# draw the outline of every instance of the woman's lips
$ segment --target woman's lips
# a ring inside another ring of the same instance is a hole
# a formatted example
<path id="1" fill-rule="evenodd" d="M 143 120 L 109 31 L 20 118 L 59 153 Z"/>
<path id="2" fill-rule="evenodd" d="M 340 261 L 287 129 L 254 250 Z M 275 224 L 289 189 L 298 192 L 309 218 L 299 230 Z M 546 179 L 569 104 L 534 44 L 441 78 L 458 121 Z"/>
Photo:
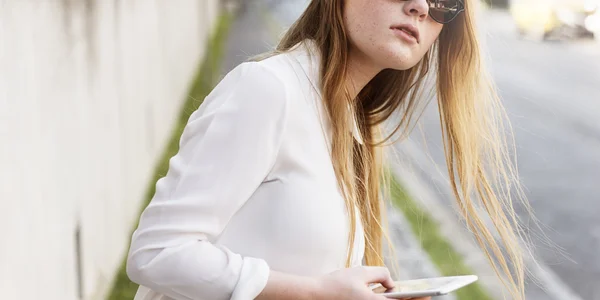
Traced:
<path id="1" fill-rule="evenodd" d="M 419 43 L 419 32 L 418 28 L 413 25 L 407 24 L 399 24 L 397 25 L 393 25 L 391 28 L 397 36 L 401 37 L 402 38 L 408 42 L 415 43 Z"/>

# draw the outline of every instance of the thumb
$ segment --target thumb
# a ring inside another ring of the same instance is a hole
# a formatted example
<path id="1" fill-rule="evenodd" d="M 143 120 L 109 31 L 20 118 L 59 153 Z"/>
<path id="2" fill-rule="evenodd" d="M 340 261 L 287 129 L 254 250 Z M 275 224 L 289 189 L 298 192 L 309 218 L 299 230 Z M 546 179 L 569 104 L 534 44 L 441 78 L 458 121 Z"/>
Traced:
<path id="1" fill-rule="evenodd" d="M 387 289 L 392 289 L 395 285 L 393 280 L 388 269 L 384 267 L 365 267 L 366 272 L 363 274 L 365 275 L 364 279 L 366 283 L 380 283 Z"/>

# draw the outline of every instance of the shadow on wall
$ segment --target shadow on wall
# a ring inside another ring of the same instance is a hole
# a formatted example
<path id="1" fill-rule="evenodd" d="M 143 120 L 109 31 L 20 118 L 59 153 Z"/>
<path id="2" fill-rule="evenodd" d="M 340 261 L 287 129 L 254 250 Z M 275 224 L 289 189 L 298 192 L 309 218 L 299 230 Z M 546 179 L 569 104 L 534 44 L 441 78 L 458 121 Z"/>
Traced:
<path id="1" fill-rule="evenodd" d="M 96 59 L 96 37 L 97 9 L 97 1 L 93 0 L 61 0 L 62 7 L 64 32 L 65 33 L 67 42 L 72 46 L 76 37 L 76 34 L 73 29 L 74 18 L 77 11 L 81 11 L 82 20 L 81 20 L 83 28 L 82 31 L 84 36 L 83 37 L 87 46 L 86 52 L 88 62 L 94 67 Z M 120 1 L 113 1 L 115 10 L 118 11 Z M 119 13 L 115 13 L 115 22 L 118 22 Z M 116 26 L 114 27 L 117 29 L 120 27 Z"/>
<path id="2" fill-rule="evenodd" d="M 509 4 L 509 0 L 484 0 L 484 2 L 491 6 L 493 8 L 507 8 Z"/>

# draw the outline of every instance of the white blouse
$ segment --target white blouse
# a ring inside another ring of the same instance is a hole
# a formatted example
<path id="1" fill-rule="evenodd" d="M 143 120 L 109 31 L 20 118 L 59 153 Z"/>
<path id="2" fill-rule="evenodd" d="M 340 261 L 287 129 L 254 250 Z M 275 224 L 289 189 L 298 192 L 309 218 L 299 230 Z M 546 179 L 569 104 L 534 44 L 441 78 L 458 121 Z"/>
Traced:
<path id="1" fill-rule="evenodd" d="M 306 276 L 322 275 L 345 267 L 348 246 L 349 220 L 344 201 L 339 191 L 330 156 L 331 129 L 318 90 L 319 58 L 307 50 L 315 48 L 312 42 L 306 42 L 287 53 L 277 55 L 262 61 L 243 63 L 226 75 L 191 116 L 180 140 L 180 151 L 171 159 L 168 174 L 157 182 L 155 195 L 147 208 L 143 211 L 139 225 L 133 236 L 127 263 L 127 273 L 132 280 L 141 285 L 135 300 L 194 299 L 253 299 L 264 289 L 271 270 Z M 357 213 L 358 224 L 352 259 L 353 265 L 361 265 L 364 252 L 363 228 Z"/>

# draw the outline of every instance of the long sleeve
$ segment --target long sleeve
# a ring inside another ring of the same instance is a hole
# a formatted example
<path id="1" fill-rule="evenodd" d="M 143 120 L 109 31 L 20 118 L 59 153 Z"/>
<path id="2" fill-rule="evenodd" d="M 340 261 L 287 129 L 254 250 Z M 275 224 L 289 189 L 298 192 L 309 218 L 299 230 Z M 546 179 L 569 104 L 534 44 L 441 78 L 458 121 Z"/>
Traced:
<path id="1" fill-rule="evenodd" d="M 198 110 L 191 115 L 180 141 L 180 150 L 170 161 L 168 173 L 156 183 L 156 192 L 148 207 L 143 211 L 138 228 L 133 235 L 127 263 L 127 273 L 133 281 L 174 299 L 253 299 L 264 289 L 270 272 L 269 267 L 265 261 L 259 258 L 243 257 L 222 246 L 211 243 L 223 230 L 240 207 L 249 199 L 271 170 L 276 160 L 285 127 L 288 108 L 286 91 L 283 82 L 264 66 L 255 62 L 242 64 L 229 73 L 215 88 Z"/>

